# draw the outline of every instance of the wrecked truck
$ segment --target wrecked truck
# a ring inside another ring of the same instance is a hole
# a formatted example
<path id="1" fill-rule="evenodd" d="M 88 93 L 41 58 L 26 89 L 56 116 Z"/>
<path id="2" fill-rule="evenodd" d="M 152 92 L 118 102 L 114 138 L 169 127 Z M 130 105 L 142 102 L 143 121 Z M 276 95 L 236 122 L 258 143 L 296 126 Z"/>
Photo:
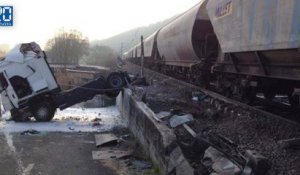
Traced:
<path id="1" fill-rule="evenodd" d="M 4 59 L 0 61 L 0 87 L 2 103 L 5 110 L 11 112 L 12 121 L 24 121 L 28 120 L 32 117 L 34 117 L 36 121 L 44 122 L 49 121 L 53 118 L 57 107 L 61 110 L 65 109 L 75 104 L 86 101 L 100 94 L 111 96 L 116 96 L 119 92 L 128 83 L 128 75 L 124 72 L 111 72 L 106 78 L 101 76 L 98 78 L 83 85 L 66 91 L 62 91 L 47 61 L 47 57 L 44 51 L 42 51 L 39 45 L 34 42 L 16 45 L 10 52 L 8 52 Z"/>

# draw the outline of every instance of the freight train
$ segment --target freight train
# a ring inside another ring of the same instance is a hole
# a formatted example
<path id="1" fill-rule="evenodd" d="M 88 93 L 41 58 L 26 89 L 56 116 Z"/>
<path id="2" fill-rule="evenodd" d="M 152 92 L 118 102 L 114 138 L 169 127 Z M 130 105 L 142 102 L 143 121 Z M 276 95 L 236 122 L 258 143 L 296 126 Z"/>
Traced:
<path id="1" fill-rule="evenodd" d="M 246 102 L 251 103 L 259 92 L 268 100 L 272 100 L 278 94 L 288 95 L 290 104 L 299 107 L 300 73 L 300 19 L 300 1 L 296 0 L 275 1 L 265 0 L 202 0 L 196 5 L 144 40 L 144 65 L 149 68 L 183 79 L 207 88 L 211 88 L 227 96 L 236 96 Z M 124 58 L 136 64 L 140 64 L 140 59 L 142 55 L 141 44 L 138 44 L 124 54 Z"/>

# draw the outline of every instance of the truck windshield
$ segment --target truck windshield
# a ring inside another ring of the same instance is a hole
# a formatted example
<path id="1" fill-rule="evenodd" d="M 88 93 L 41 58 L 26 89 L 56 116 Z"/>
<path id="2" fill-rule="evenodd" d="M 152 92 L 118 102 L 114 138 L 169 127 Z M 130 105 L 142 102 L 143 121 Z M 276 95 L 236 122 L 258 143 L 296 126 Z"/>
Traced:
<path id="1" fill-rule="evenodd" d="M 0 73 L 0 92 L 1 92 L 7 88 L 8 86 L 8 84 L 5 77 L 4 77 L 3 73 Z"/>

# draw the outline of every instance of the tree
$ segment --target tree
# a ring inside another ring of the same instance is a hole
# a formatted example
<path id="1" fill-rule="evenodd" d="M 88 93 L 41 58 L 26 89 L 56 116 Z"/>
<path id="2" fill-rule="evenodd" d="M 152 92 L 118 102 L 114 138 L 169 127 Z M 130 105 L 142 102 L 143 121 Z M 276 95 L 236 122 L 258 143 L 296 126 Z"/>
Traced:
<path id="1" fill-rule="evenodd" d="M 89 43 L 88 38 L 83 36 L 82 33 L 76 30 L 71 30 L 67 32 L 63 30 L 60 30 L 55 36 L 55 37 L 47 41 L 46 46 L 46 52 L 49 58 L 49 62 L 53 63 L 66 64 L 78 64 L 79 59 L 81 59 L 84 55 L 88 55 L 89 51 Z"/>
<path id="2" fill-rule="evenodd" d="M 0 44 L 0 59 L 4 58 L 4 57 L 8 51 L 9 50 L 9 46 L 6 44 Z"/>
<path id="3" fill-rule="evenodd" d="M 107 46 L 104 46 L 96 45 L 90 48 L 90 52 L 88 56 L 84 59 L 84 62 L 87 64 L 104 66 L 108 67 L 112 67 L 112 66 L 116 65 L 117 60 L 117 56 L 118 56 L 114 50 Z"/>
<path id="4" fill-rule="evenodd" d="M 0 50 L 0 59 L 4 58 L 6 52 L 2 50 Z"/>

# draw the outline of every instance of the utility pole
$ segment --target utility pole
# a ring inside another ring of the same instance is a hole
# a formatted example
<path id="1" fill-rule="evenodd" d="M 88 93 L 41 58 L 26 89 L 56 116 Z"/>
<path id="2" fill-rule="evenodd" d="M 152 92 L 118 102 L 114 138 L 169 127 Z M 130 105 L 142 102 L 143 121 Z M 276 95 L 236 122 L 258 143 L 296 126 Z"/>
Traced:
<path id="1" fill-rule="evenodd" d="M 141 37 L 141 77 L 144 77 L 144 47 L 143 34 Z"/>

